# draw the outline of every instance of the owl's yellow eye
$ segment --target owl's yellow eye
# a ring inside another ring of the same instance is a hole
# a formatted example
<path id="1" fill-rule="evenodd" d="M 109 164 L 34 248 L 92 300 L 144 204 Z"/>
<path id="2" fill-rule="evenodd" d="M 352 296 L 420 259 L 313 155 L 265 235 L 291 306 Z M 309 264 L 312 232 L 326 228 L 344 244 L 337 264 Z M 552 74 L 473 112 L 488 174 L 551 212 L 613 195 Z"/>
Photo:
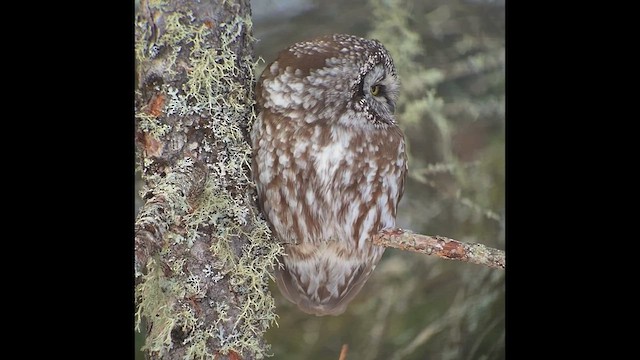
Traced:
<path id="1" fill-rule="evenodd" d="M 372 95 L 375 96 L 376 96 L 380 95 L 381 91 L 381 85 L 377 84 L 372 86 L 371 86 L 370 90 Z"/>

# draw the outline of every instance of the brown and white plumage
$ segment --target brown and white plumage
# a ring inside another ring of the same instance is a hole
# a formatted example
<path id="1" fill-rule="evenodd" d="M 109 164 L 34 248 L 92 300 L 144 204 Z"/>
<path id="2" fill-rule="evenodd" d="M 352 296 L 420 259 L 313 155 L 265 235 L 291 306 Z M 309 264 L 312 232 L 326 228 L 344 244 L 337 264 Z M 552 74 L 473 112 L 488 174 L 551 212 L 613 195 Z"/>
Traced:
<path id="1" fill-rule="evenodd" d="M 257 186 L 259 204 L 277 239 L 285 244 L 284 268 L 276 271 L 277 283 L 284 296 L 305 312 L 318 315 L 340 315 L 366 282 L 384 252 L 384 248 L 371 244 L 371 237 L 381 229 L 395 227 L 397 206 L 402 196 L 407 169 L 404 137 L 393 116 L 399 88 L 396 72 L 389 54 L 379 42 L 348 35 L 329 35 L 293 45 L 280 53 L 277 59 L 266 67 L 256 87 L 257 117 L 251 133 L 253 148 L 253 177 Z"/>

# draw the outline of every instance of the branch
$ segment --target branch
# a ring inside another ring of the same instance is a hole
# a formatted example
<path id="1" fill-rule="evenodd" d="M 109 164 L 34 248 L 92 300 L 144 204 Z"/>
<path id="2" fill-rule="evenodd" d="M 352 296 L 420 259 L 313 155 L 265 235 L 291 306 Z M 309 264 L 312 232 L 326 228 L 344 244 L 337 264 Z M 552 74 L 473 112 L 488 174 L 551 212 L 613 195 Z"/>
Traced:
<path id="1" fill-rule="evenodd" d="M 488 247 L 478 243 L 466 243 L 440 236 L 429 236 L 420 234 L 416 234 L 406 230 L 396 228 L 394 229 L 382 230 L 374 239 L 374 243 L 377 245 L 422 253 L 429 255 L 434 255 L 445 259 L 456 260 L 482 265 L 494 268 L 506 269 L 506 260 L 504 251 Z"/>
<path id="2" fill-rule="evenodd" d="M 348 348 L 348 344 L 343 344 L 341 348 L 341 351 L 339 356 L 339 360 L 346 360 L 347 358 Z"/>

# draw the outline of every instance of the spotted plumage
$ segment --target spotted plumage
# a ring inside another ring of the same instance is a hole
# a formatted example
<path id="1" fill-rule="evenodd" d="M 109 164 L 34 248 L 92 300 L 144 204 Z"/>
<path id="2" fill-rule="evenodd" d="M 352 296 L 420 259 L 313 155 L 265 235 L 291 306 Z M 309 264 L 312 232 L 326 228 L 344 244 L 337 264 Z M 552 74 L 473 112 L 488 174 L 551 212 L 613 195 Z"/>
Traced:
<path id="1" fill-rule="evenodd" d="M 270 225 L 277 240 L 285 245 L 284 268 L 276 270 L 276 281 L 283 295 L 305 312 L 317 315 L 340 315 L 363 286 L 383 254 L 384 248 L 372 244 L 371 237 L 382 229 L 395 227 L 397 207 L 403 193 L 407 168 L 404 137 L 393 116 L 399 91 L 399 83 L 393 62 L 387 51 L 379 42 L 348 35 L 335 34 L 295 44 L 281 52 L 276 60 L 266 67 L 256 86 L 257 117 L 252 130 L 253 159 L 252 170 L 258 193 L 258 204 Z"/>

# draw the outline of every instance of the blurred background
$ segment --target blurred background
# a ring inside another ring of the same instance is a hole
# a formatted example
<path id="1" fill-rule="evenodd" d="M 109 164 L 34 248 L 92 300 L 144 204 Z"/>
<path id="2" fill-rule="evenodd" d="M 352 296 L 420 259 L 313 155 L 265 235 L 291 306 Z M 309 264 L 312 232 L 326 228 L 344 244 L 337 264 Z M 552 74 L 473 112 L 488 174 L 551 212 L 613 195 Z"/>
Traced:
<path id="1" fill-rule="evenodd" d="M 500 249 L 505 249 L 505 0 L 255 0 L 252 4 L 256 56 L 265 59 L 256 67 L 256 78 L 279 51 L 295 42 L 330 33 L 347 33 L 380 40 L 390 52 L 398 69 L 402 86 L 396 115 L 409 143 L 409 179 L 398 212 L 398 226 L 427 235 L 440 235 L 466 242 L 477 242 Z M 348 360 L 487 359 L 505 359 L 505 271 L 388 248 L 368 282 L 343 315 L 336 317 L 315 317 L 303 313 L 283 298 L 274 283 L 271 290 L 276 299 L 278 322 L 265 335 L 275 359 L 338 359 L 343 344 L 349 344 Z M 135 343 L 140 347 L 144 339 L 139 333 Z"/>

